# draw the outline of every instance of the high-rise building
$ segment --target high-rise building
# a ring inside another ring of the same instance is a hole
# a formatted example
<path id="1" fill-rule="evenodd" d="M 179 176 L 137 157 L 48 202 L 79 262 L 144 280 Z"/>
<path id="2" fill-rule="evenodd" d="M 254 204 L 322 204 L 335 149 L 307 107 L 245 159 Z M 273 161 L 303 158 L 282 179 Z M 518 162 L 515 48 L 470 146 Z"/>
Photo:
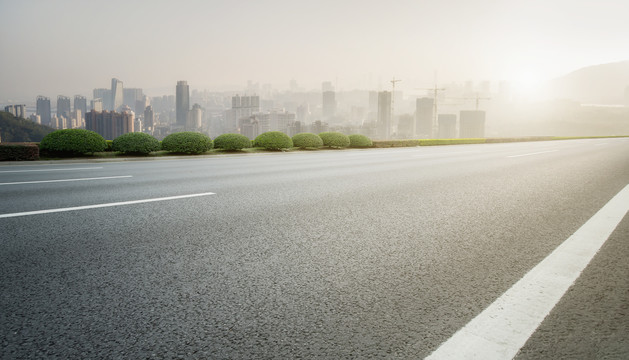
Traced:
<path id="1" fill-rule="evenodd" d="M 432 124 L 433 114 L 434 99 L 425 97 L 416 100 L 416 110 L 415 114 L 416 128 L 416 133 L 415 135 L 421 138 L 430 138 L 432 135 L 433 128 Z"/>
<path id="2" fill-rule="evenodd" d="M 42 96 L 38 96 L 36 103 L 36 114 L 40 116 L 42 125 L 51 126 L 51 109 L 50 98 Z"/>
<path id="3" fill-rule="evenodd" d="M 190 109 L 190 103 L 189 86 L 186 81 L 178 81 L 176 88 L 176 124 L 179 126 L 185 127 L 186 123 L 187 123 L 188 113 Z"/>
<path id="4" fill-rule="evenodd" d="M 93 100 L 100 99 L 103 107 L 103 110 L 111 110 L 113 106 L 111 102 L 112 100 L 112 94 L 110 89 L 100 88 L 93 90 Z"/>
<path id="5" fill-rule="evenodd" d="M 112 110 L 116 111 L 120 109 L 124 103 L 123 98 L 124 91 L 123 90 L 123 82 L 115 78 L 112 78 L 111 85 L 111 100 Z"/>
<path id="6" fill-rule="evenodd" d="M 96 132 L 108 140 L 112 140 L 121 135 L 127 133 L 134 131 L 134 113 L 129 111 L 121 113 L 105 111 L 99 112 L 92 110 L 85 115 L 85 129 Z"/>
<path id="7" fill-rule="evenodd" d="M 188 122 L 186 128 L 189 130 L 197 130 L 201 128 L 202 126 L 202 119 L 203 111 L 202 107 L 198 104 L 195 103 L 190 111 L 189 110 L 188 117 Z"/>
<path id="8" fill-rule="evenodd" d="M 449 139 L 456 138 L 456 114 L 438 114 L 438 133 L 437 137 L 441 139 Z"/>
<path id="9" fill-rule="evenodd" d="M 337 105 L 334 91 L 324 91 L 322 94 L 322 116 L 324 120 L 328 120 L 336 115 L 336 111 Z"/>
<path id="10" fill-rule="evenodd" d="M 231 109 L 225 112 L 225 117 L 228 127 L 232 129 L 239 127 L 239 120 L 242 118 L 249 117 L 259 112 L 260 112 L 260 101 L 259 96 L 255 95 L 249 96 L 242 96 L 236 95 L 232 97 L 232 105 Z"/>
<path id="11" fill-rule="evenodd" d="M 138 114 L 142 113 L 146 108 L 149 104 L 149 98 L 145 95 L 143 95 L 140 99 L 136 100 L 134 105 L 135 107 L 135 112 Z"/>
<path id="12" fill-rule="evenodd" d="M 152 133 L 154 129 L 155 125 L 154 116 L 154 112 L 152 106 L 151 107 L 150 105 L 145 108 L 144 113 L 144 125 L 145 129 L 148 133 Z"/>
<path id="13" fill-rule="evenodd" d="M 26 114 L 25 109 L 26 109 L 26 105 L 21 104 L 17 104 L 15 105 L 11 105 L 5 106 L 5 112 L 8 112 L 18 118 L 26 118 Z"/>
<path id="14" fill-rule="evenodd" d="M 90 101 L 90 108 L 95 111 L 100 112 L 104 110 L 103 101 L 101 98 L 97 98 Z"/>
<path id="15" fill-rule="evenodd" d="M 62 117 L 64 122 L 65 121 L 71 118 L 71 101 L 69 97 L 61 95 L 59 95 L 57 99 L 57 116 L 60 120 L 60 122 Z"/>
<path id="16" fill-rule="evenodd" d="M 475 110 L 460 110 L 459 138 L 483 138 L 485 135 L 485 111 Z"/>
<path id="17" fill-rule="evenodd" d="M 377 125 L 380 138 L 385 140 L 390 139 L 391 129 L 391 92 L 386 91 L 378 92 L 378 108 Z"/>
<path id="18" fill-rule="evenodd" d="M 74 100 L 74 109 L 75 111 L 80 110 L 81 112 L 81 117 L 82 115 L 81 121 L 83 120 L 85 115 L 87 112 L 87 101 L 85 97 L 80 95 L 75 95 Z"/>
<path id="19" fill-rule="evenodd" d="M 139 88 L 124 88 L 123 91 L 123 103 L 124 105 L 128 105 L 132 110 L 138 110 L 136 109 L 135 109 L 137 101 L 143 99 L 144 95 L 143 94 L 143 90 Z M 145 108 L 145 106 L 141 108 L 140 112 L 142 112 Z"/>

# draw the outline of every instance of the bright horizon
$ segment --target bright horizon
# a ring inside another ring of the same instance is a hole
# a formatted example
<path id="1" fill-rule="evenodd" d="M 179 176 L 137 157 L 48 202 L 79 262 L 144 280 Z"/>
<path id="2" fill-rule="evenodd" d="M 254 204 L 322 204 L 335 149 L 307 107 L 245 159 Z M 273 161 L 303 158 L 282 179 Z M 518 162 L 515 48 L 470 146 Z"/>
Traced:
<path id="1" fill-rule="evenodd" d="M 91 97 L 93 88 L 108 88 L 113 76 L 123 81 L 125 87 L 144 88 L 150 95 L 152 89 L 175 88 L 177 80 L 186 80 L 192 89 L 241 91 L 248 82 L 271 85 L 278 90 L 287 89 L 292 79 L 304 90 L 320 89 L 323 81 L 331 81 L 340 90 L 365 89 L 390 89 L 389 79 L 403 79 L 395 88 L 407 92 L 438 83 L 473 81 L 509 81 L 526 89 L 544 81 L 587 66 L 629 59 L 629 48 L 616 44 L 620 36 L 629 33 L 629 24 L 625 19 L 629 5 L 616 1 L 513 1 L 483 0 L 475 2 L 456 0 L 436 2 L 404 0 L 373 4 L 362 1 L 296 1 L 280 0 L 249 2 L 209 1 L 86 1 L 0 0 L 0 12 L 6 16 L 0 26 L 0 42 L 4 55 L 0 59 L 0 102 L 34 100 L 37 95 L 49 96 L 82 94 Z"/>

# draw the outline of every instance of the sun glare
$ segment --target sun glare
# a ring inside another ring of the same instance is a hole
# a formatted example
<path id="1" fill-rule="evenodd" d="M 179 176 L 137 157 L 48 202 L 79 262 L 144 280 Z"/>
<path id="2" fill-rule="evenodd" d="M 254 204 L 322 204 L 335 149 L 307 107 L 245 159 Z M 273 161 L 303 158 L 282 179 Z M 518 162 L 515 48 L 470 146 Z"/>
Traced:
<path id="1" fill-rule="evenodd" d="M 514 91 L 521 97 L 531 99 L 540 97 L 542 94 L 542 90 L 543 80 L 540 74 L 531 69 L 522 69 L 517 72 L 511 77 Z"/>

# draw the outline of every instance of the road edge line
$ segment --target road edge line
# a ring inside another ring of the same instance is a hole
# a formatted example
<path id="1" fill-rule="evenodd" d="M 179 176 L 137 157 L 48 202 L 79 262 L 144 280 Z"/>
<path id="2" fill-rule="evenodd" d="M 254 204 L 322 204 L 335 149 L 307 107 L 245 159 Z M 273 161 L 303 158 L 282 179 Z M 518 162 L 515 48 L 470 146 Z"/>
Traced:
<path id="1" fill-rule="evenodd" d="M 509 359 L 513 358 L 580 275 L 625 216 L 629 208 L 629 185 L 627 185 L 572 235 L 502 295 L 426 358 L 431 360 L 444 359 Z"/>

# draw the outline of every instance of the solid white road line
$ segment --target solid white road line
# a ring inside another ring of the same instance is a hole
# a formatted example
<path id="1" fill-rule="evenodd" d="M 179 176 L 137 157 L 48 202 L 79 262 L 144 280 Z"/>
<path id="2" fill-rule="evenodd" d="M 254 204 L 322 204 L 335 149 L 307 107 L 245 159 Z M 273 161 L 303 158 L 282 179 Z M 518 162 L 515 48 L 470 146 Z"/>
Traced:
<path id="1" fill-rule="evenodd" d="M 2 185 L 9 185 L 32 184 L 46 183 L 63 182 L 81 181 L 94 180 L 116 179 L 123 178 L 128 178 L 132 177 L 131 175 L 127 175 L 125 176 L 116 176 L 106 177 L 86 178 L 66 179 L 50 180 L 34 181 L 16 182 L 4 183 L 0 183 L 0 187 Z"/>
<path id="2" fill-rule="evenodd" d="M 91 209 L 98 208 L 110 207 L 152 202 L 163 201 L 187 198 L 215 195 L 215 193 L 207 192 L 209 193 L 201 193 L 175 196 L 158 198 L 146 199 L 130 201 L 110 203 L 91 205 L 74 207 L 53 209 L 33 211 L 16 213 L 0 214 L 0 218 L 6 218 L 42 214 L 72 211 Z"/>
<path id="3" fill-rule="evenodd" d="M 67 171 L 82 170 L 86 170 L 103 169 L 103 167 L 90 167 L 88 168 L 77 168 L 57 169 L 43 169 L 23 170 L 16 170 L 0 171 L 0 173 L 12 173 L 31 172 L 38 172 L 59 171 Z"/>
<path id="4" fill-rule="evenodd" d="M 530 153 L 518 155 L 507 156 L 507 158 L 512 158 L 528 156 L 541 154 L 555 152 L 559 150 L 550 150 L 548 151 L 544 151 L 540 152 Z"/>
<path id="5" fill-rule="evenodd" d="M 493 303 L 445 342 L 426 359 L 509 359 L 513 358 L 578 277 L 623 218 L 629 209 L 629 184 L 579 229 Z"/>

